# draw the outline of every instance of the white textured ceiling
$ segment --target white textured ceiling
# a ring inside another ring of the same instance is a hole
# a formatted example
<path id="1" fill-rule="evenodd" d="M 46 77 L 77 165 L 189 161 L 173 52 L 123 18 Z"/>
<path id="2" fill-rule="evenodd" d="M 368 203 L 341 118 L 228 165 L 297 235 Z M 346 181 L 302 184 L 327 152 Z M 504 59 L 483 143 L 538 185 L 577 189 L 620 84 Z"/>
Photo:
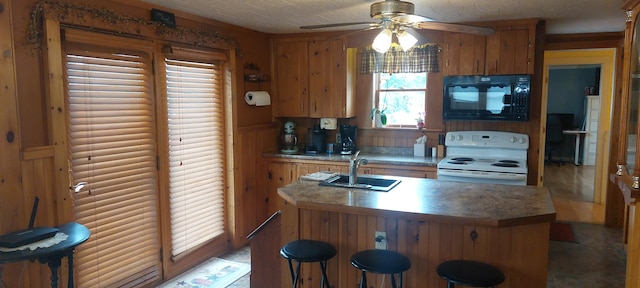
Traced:
<path id="1" fill-rule="evenodd" d="M 432 18 L 440 22 L 453 23 L 531 18 L 538 18 L 547 21 L 547 34 L 587 33 L 598 32 L 612 32 L 623 31 L 625 26 L 625 13 L 622 9 L 622 0 L 413 0 L 416 14 Z M 145 2 L 168 8 L 263 32 L 277 34 L 286 33 L 309 32 L 298 28 L 299 26 L 347 22 L 372 21 L 369 15 L 370 4 L 377 0 L 142 0 Z M 348 26 L 332 29 L 335 30 L 352 30 L 363 26 Z"/>

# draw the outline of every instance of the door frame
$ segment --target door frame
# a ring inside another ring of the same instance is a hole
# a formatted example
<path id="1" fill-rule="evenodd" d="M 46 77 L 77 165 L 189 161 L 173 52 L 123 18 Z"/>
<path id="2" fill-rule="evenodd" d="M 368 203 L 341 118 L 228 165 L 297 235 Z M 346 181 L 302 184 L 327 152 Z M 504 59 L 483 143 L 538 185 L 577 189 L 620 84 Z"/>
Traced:
<path id="1" fill-rule="evenodd" d="M 569 65 L 588 65 L 597 64 L 601 65 L 600 90 L 600 109 L 598 129 L 598 138 L 596 147 L 596 153 L 594 193 L 594 203 L 603 205 L 606 201 L 606 195 L 608 180 L 606 165 L 609 161 L 609 153 L 602 153 L 610 150 L 610 132 L 613 95 L 614 95 L 616 48 L 605 48 L 603 49 L 582 49 L 560 50 L 550 50 L 544 52 L 543 78 L 541 108 L 541 115 L 547 115 L 548 95 L 548 86 L 549 70 L 550 66 Z M 546 117 L 541 117 L 540 133 L 539 144 L 543 152 L 545 148 L 546 126 Z M 539 153 L 538 169 L 540 175 L 544 175 L 544 153 Z M 539 177 L 539 186 L 543 184 L 543 177 Z"/>

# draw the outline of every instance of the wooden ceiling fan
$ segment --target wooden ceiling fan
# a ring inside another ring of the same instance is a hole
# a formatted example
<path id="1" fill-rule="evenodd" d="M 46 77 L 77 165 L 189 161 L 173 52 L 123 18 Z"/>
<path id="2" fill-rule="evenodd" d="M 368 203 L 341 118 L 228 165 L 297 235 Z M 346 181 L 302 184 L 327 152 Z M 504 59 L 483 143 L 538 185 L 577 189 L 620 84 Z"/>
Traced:
<path id="1" fill-rule="evenodd" d="M 372 3 L 370 9 L 370 16 L 379 22 L 351 22 L 304 26 L 299 27 L 302 29 L 316 29 L 357 25 L 368 25 L 367 30 L 380 28 L 389 29 L 394 33 L 398 33 L 405 28 L 424 29 L 473 34 L 484 35 L 490 35 L 494 33 L 494 29 L 486 27 L 447 23 L 438 22 L 430 18 L 414 14 L 414 4 L 410 2 L 398 0 L 386 0 L 384 1 Z"/>

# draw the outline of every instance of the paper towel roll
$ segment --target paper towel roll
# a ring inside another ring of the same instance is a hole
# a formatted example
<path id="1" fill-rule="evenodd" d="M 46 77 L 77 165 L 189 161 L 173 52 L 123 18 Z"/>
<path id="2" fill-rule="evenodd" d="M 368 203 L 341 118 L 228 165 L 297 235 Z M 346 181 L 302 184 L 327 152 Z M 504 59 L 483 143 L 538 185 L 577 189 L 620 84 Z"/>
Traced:
<path id="1" fill-rule="evenodd" d="M 270 96 L 268 92 L 264 91 L 248 91 L 245 95 L 245 99 L 246 103 L 250 105 L 261 106 L 265 106 L 270 105 Z"/>

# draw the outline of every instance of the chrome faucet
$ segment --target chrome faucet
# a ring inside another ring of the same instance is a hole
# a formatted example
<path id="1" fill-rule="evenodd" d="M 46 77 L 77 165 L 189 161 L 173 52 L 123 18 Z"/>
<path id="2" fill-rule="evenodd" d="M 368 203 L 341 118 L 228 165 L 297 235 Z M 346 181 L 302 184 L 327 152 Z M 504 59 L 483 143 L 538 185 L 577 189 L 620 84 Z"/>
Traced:
<path id="1" fill-rule="evenodd" d="M 357 171 L 360 165 L 364 165 L 368 164 L 368 160 L 363 158 L 358 158 L 360 152 L 359 150 L 354 153 L 350 159 L 349 172 L 349 185 L 354 187 L 357 183 Z"/>

